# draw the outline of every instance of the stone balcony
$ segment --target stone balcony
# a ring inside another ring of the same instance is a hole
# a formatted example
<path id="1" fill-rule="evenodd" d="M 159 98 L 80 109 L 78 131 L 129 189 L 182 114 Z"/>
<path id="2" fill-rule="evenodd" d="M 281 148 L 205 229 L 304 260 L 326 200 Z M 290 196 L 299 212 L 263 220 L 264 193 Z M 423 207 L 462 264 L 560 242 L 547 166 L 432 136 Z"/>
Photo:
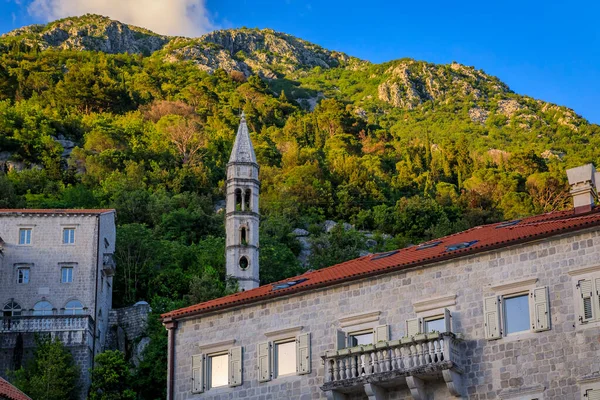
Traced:
<path id="1" fill-rule="evenodd" d="M 88 315 L 52 315 L 48 316 L 28 316 L 0 317 L 0 347 L 5 348 L 10 348 L 11 344 L 19 334 L 48 333 L 59 338 L 65 345 L 70 346 L 88 345 L 91 348 L 93 344 L 94 326 L 94 320 Z"/>
<path id="2" fill-rule="evenodd" d="M 114 276 L 116 268 L 116 264 L 114 254 L 110 253 L 104 253 L 103 256 L 103 272 L 104 272 L 106 276 Z"/>
<path id="3" fill-rule="evenodd" d="M 370 400 L 387 399 L 387 389 L 394 387 L 408 386 L 414 400 L 426 400 L 425 386 L 428 381 L 437 380 L 444 380 L 451 395 L 458 397 L 463 396 L 462 379 L 462 355 L 464 351 L 463 341 L 451 332 L 423 334 L 392 341 L 382 341 L 375 344 L 327 352 L 323 359 L 325 367 L 325 382 L 321 389 L 326 392 L 328 399 L 345 399 L 347 394 L 362 392 L 366 393 Z"/>

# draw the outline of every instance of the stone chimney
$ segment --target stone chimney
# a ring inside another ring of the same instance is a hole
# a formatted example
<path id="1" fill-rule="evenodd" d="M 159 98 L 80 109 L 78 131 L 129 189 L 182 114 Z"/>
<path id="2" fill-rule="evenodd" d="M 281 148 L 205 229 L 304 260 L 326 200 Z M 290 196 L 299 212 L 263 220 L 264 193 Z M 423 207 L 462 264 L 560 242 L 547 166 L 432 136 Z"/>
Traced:
<path id="1" fill-rule="evenodd" d="M 596 172 L 594 165 L 590 163 L 585 165 L 566 170 L 571 189 L 570 192 L 573 198 L 574 210 L 576 214 L 583 213 L 591 211 L 595 204 L 595 200 L 597 197 L 596 182 L 600 182 L 600 173 Z"/>

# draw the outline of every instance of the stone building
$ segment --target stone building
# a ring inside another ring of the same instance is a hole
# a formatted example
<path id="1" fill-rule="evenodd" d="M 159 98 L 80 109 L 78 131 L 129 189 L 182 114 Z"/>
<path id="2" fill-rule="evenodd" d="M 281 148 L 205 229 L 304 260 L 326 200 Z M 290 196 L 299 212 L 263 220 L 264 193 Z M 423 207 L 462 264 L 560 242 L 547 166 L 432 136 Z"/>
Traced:
<path id="1" fill-rule="evenodd" d="M 341 264 L 164 314 L 162 319 L 169 334 L 168 399 L 420 399 L 449 399 L 592 400 L 600 398 L 600 210 L 593 202 L 597 197 L 593 165 L 568 170 L 574 209 L 482 226 L 400 250 L 364 256 Z"/>
<path id="2" fill-rule="evenodd" d="M 259 194 L 260 184 L 258 178 L 259 168 L 249 134 L 244 114 L 242 113 L 241 120 L 227 167 L 226 204 L 226 270 L 228 276 L 235 278 L 241 291 L 252 289 L 259 286 Z"/>
<path id="3" fill-rule="evenodd" d="M 0 323 L 0 376 L 7 371 L 19 368 L 31 353 L 34 347 L 34 336 L 41 333 L 60 338 L 71 352 L 81 371 L 82 397 L 89 383 L 89 372 L 95 354 L 103 351 L 108 330 L 109 311 L 112 307 L 112 278 L 115 272 L 114 252 L 116 239 L 114 210 L 30 210 L 2 209 L 0 213 L 0 234 L 2 238 L 0 262 L 0 305 L 2 312 Z"/>

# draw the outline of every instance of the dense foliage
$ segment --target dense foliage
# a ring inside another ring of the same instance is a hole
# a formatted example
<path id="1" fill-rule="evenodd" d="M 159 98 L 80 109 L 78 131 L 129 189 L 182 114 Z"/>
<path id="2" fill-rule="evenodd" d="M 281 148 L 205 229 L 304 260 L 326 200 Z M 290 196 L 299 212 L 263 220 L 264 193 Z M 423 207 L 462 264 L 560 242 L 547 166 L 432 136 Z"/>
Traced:
<path id="1" fill-rule="evenodd" d="M 311 268 L 320 268 L 358 256 L 367 239 L 358 231 L 346 231 L 339 226 L 328 234 L 321 230 L 325 219 L 350 222 L 358 230 L 375 231 L 375 251 L 401 247 L 485 223 L 565 208 L 568 204 L 565 168 L 599 160 L 600 128 L 577 117 L 572 111 L 511 93 L 503 83 L 471 68 L 401 60 L 383 64 L 356 63 L 330 68 L 298 66 L 294 69 L 273 67 L 277 78 L 265 79 L 219 68 L 209 74 L 190 61 L 168 59 L 164 50 L 151 54 L 109 54 L 93 51 L 41 49 L 19 36 L 0 38 L 0 160 L 6 168 L 0 175 L 0 207 L 113 207 L 117 209 L 117 272 L 114 289 L 115 307 L 149 299 L 156 313 L 226 294 L 223 212 L 215 213 L 224 196 L 225 170 L 241 111 L 246 113 L 261 171 L 261 280 L 266 284 L 304 271 L 296 260 L 301 248 L 291 231 L 299 226 L 312 232 L 313 252 L 308 260 Z M 149 329 L 153 340 L 134 378 L 136 389 L 142 398 L 154 398 L 162 389 L 166 338 L 156 319 Z M 502 110 L 503 100 L 520 104 L 512 115 Z M 487 113 L 484 121 L 473 120 L 473 109 Z M 77 145 L 70 154 L 62 154 L 68 140 Z"/>
<path id="2" fill-rule="evenodd" d="M 109 350 L 97 355 L 95 359 L 94 367 L 91 372 L 92 376 L 90 389 L 88 399 L 93 400 L 136 400 L 136 394 L 130 388 L 132 378 L 129 365 L 126 361 L 123 353 L 117 350 L 113 351 Z"/>

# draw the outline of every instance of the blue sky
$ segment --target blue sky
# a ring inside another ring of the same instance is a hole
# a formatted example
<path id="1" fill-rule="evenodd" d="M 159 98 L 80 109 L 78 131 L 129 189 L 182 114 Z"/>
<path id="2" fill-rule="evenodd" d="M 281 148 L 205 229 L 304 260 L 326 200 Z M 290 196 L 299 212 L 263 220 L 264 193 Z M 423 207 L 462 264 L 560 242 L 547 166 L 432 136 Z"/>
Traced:
<path id="1" fill-rule="evenodd" d="M 207 0 L 204 5 L 202 0 L 120 0 L 114 4 L 134 3 L 138 1 L 180 3 L 189 10 L 190 4 L 203 5 L 204 9 L 194 14 L 193 18 L 205 17 L 211 23 L 197 22 L 198 32 L 217 28 L 250 27 L 269 28 L 289 33 L 333 50 L 338 50 L 375 63 L 406 57 L 438 63 L 458 62 L 475 67 L 500 78 L 516 92 L 569 107 L 592 122 L 600 124 L 600 2 L 586 0 L 569 2 L 553 0 L 454 1 L 431 0 L 427 2 L 397 0 L 360 2 L 355 0 L 337 1 L 263 0 Z M 0 32 L 3 33 L 17 27 L 50 19 L 49 15 L 36 14 L 28 5 L 32 0 L 0 0 Z M 69 7 L 78 3 L 77 13 L 96 1 L 104 5 L 111 2 L 106 0 L 35 0 L 42 4 L 53 6 L 61 2 Z M 111 9 L 103 13 L 114 18 L 119 11 Z"/>

